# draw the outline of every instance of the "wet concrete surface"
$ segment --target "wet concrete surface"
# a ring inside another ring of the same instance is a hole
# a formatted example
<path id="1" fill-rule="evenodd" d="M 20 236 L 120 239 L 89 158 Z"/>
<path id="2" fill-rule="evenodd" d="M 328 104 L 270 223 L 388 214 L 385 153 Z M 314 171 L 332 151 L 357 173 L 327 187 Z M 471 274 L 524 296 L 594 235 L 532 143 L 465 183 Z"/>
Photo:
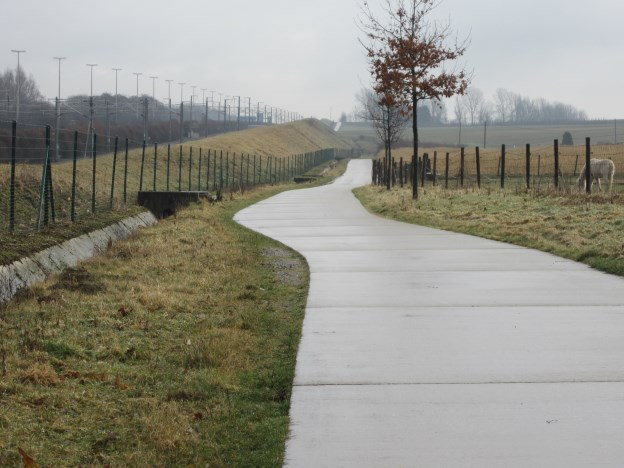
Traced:
<path id="1" fill-rule="evenodd" d="M 431 467 L 622 466 L 624 462 L 624 306 L 624 280 L 551 255 L 498 242 L 380 219 L 366 212 L 351 193 L 352 188 L 369 182 L 371 161 L 352 161 L 345 176 L 329 186 L 283 193 L 237 213 L 236 221 L 274 238 L 301 252 L 310 264 L 311 282 L 291 405 L 291 422 L 285 465 L 296 467 Z"/>

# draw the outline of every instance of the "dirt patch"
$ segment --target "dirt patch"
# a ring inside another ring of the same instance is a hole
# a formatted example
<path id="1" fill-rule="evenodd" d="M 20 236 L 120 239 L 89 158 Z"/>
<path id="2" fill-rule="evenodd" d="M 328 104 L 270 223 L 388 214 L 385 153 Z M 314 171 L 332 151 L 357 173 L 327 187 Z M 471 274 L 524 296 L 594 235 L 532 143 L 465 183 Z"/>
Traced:
<path id="1" fill-rule="evenodd" d="M 269 260 L 265 263 L 272 269 L 280 283 L 293 286 L 301 286 L 306 280 L 306 266 L 304 261 L 294 253 L 286 248 L 278 247 L 271 247 L 263 250 L 264 256 Z"/>
<path id="2" fill-rule="evenodd" d="M 104 290 L 104 286 L 91 275 L 91 273 L 81 266 L 76 268 L 67 268 L 61 273 L 60 273 L 56 282 L 53 286 L 53 289 L 61 289 L 69 291 L 77 291 L 88 294 L 95 294 Z"/>

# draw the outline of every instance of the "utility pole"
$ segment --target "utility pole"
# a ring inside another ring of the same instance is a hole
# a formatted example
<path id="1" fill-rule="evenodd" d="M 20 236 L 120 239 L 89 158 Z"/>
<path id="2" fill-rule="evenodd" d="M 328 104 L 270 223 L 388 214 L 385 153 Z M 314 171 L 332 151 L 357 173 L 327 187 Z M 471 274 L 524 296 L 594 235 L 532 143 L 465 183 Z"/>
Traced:
<path id="1" fill-rule="evenodd" d="M 55 135 L 56 161 L 60 161 L 61 157 L 60 152 L 60 130 L 61 108 L 61 61 L 66 59 L 66 57 L 53 57 L 53 59 L 58 60 L 58 93 L 56 101 L 56 131 Z"/>
<path id="2" fill-rule="evenodd" d="M 180 143 L 184 142 L 183 141 L 184 133 L 184 128 L 183 107 L 183 91 L 184 85 L 187 83 L 182 82 L 181 83 L 177 83 L 181 86 L 180 109 Z"/>
<path id="3" fill-rule="evenodd" d="M 118 123 L 117 117 L 118 115 L 118 72 L 122 70 L 121 68 L 113 68 L 112 70 L 116 71 L 115 72 L 115 124 L 117 127 Z"/>
<path id="4" fill-rule="evenodd" d="M 239 96 L 237 96 L 238 100 L 238 113 L 237 122 L 237 130 L 240 130 L 240 114 L 241 106 L 240 108 L 241 97 Z"/>
<path id="5" fill-rule="evenodd" d="M 204 88 L 203 88 L 201 89 L 202 93 L 202 101 L 204 104 L 205 108 L 204 127 L 205 133 L 204 131 L 204 136 L 207 136 L 207 116 L 208 106 L 207 101 L 205 97 L 205 91 L 208 89 Z"/>
<path id="6" fill-rule="evenodd" d="M 171 83 L 174 81 L 169 79 L 164 81 L 168 82 L 168 98 L 169 118 L 169 142 L 173 141 L 172 140 L 172 132 L 171 111 Z"/>
<path id="7" fill-rule="evenodd" d="M 153 82 L 153 97 L 152 95 L 153 100 L 152 119 L 155 120 L 156 103 L 155 96 L 155 82 L 158 77 L 159 76 L 150 76 Z"/>
<path id="8" fill-rule="evenodd" d="M 16 121 L 19 121 L 20 105 L 20 54 L 26 52 L 26 50 L 12 50 L 10 51 L 17 54 L 17 63 L 16 86 Z"/>
<path id="9" fill-rule="evenodd" d="M 196 86 L 195 85 L 191 85 L 192 92 L 191 96 L 190 107 L 190 129 L 189 134 L 190 132 L 190 137 L 193 138 L 193 130 L 194 126 L 193 117 L 193 104 Z"/>
<path id="10" fill-rule="evenodd" d="M 140 73 L 135 72 L 133 73 L 136 77 L 136 88 L 137 106 L 136 111 L 137 115 L 137 118 L 139 118 L 139 112 L 140 114 L 139 107 L 139 76 L 143 75 Z"/>
<path id="11" fill-rule="evenodd" d="M 215 91 L 210 91 L 211 95 L 211 104 L 209 109 L 214 109 L 214 95 Z M 217 119 L 218 121 L 218 118 Z"/>
<path id="12" fill-rule="evenodd" d="M 484 140 L 483 147 L 485 150 L 486 146 L 487 128 L 487 121 L 485 121 L 484 124 Z"/>

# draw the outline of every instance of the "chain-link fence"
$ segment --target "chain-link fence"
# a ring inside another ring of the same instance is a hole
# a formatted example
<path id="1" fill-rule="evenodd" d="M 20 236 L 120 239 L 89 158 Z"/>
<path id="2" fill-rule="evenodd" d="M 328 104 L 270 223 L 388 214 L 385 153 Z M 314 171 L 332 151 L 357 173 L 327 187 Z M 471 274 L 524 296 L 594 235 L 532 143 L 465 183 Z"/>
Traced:
<path id="1" fill-rule="evenodd" d="M 344 156 L 344 150 L 328 149 L 281 157 L 230 152 L 208 147 L 206 142 L 191 144 L 160 145 L 113 138 L 111 153 L 101 154 L 100 148 L 107 148 L 98 135 L 75 132 L 61 132 L 58 141 L 63 155 L 62 162 L 54 162 L 55 142 L 50 138 L 50 127 L 24 127 L 13 122 L 0 124 L 12 137 L 6 141 L 0 141 L 0 150 L 11 156 L 0 161 L 0 233 L 28 233 L 56 222 L 72 222 L 107 211 L 122 209 L 136 203 L 139 191 L 204 191 L 214 193 L 285 181 L 327 161 Z"/>

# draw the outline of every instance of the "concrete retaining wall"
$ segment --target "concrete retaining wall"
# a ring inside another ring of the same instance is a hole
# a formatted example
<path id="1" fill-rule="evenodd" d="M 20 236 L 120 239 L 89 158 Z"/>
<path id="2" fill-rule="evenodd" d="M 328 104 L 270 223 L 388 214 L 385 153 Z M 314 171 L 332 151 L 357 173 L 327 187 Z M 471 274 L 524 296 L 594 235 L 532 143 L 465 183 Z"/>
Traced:
<path id="1" fill-rule="evenodd" d="M 0 302 L 6 301 L 13 297 L 20 289 L 30 286 L 34 283 L 43 281 L 50 275 L 61 271 L 68 267 L 74 267 L 81 261 L 88 259 L 106 250 L 111 243 L 128 237 L 140 228 L 152 225 L 158 222 L 151 212 L 145 212 L 130 218 L 127 218 L 117 223 L 70 240 L 37 253 L 30 257 L 24 258 L 9 265 L 0 266 Z"/>

